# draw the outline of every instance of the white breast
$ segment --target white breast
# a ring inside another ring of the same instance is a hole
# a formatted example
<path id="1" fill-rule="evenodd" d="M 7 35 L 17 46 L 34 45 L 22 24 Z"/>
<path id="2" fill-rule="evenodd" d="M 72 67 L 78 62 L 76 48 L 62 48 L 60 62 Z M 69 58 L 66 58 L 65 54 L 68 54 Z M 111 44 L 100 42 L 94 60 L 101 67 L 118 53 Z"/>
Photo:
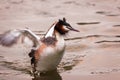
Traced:
<path id="1" fill-rule="evenodd" d="M 65 47 L 64 37 L 58 33 L 54 34 L 56 35 L 57 42 L 55 46 L 56 47 L 52 47 L 50 46 L 46 47 L 40 55 L 40 58 L 38 62 L 37 70 L 42 72 L 43 71 L 48 71 L 56 69 L 62 58 L 64 53 Z"/>
<path id="2" fill-rule="evenodd" d="M 65 47 L 64 40 L 58 40 L 57 45 L 56 43 L 56 47 L 52 47 L 50 46 L 44 49 L 43 53 L 41 53 L 40 58 L 38 62 L 37 70 L 42 72 L 43 71 L 48 71 L 56 69 L 62 58 L 64 53 Z"/>
<path id="3" fill-rule="evenodd" d="M 56 49 L 51 47 L 47 47 L 43 52 L 44 53 L 41 53 L 40 57 L 37 68 L 38 71 L 47 71 L 56 69 L 57 66 L 60 62 L 62 58 L 64 53 L 64 49 L 61 49 L 60 51 Z"/>

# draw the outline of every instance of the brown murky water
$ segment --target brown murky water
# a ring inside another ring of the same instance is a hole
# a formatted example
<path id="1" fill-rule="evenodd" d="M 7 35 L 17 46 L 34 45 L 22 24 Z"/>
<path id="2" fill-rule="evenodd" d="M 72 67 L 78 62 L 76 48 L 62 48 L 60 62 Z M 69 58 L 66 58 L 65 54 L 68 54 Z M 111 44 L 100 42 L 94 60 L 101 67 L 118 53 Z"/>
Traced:
<path id="1" fill-rule="evenodd" d="M 63 59 L 58 67 L 58 72 L 53 72 L 46 75 L 42 75 L 41 77 L 37 76 L 32 76 L 29 72 L 31 68 L 30 67 L 30 60 L 27 53 L 30 51 L 29 47 L 22 44 L 16 45 L 11 48 L 7 48 L 0 46 L 0 80 L 74 80 L 111 80 L 115 79 L 116 80 L 120 80 L 120 46 L 120 5 L 119 7 L 120 1 L 118 0 L 64 0 L 57 1 L 53 0 L 52 1 L 46 0 L 1 0 L 0 3 L 0 33 L 10 29 L 22 29 L 27 27 L 34 31 L 37 34 L 41 36 L 44 35 L 47 30 L 52 23 L 60 18 L 65 17 L 66 17 L 73 27 L 74 27 L 80 30 L 80 33 L 71 32 L 65 37 L 67 48 L 66 46 L 66 51 L 64 56 Z"/>

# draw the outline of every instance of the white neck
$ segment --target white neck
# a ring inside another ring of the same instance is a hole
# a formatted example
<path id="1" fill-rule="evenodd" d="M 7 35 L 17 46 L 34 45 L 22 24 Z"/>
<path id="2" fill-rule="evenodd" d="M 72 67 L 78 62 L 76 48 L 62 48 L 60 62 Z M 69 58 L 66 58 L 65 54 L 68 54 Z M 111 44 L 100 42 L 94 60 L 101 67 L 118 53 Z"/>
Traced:
<path id="1" fill-rule="evenodd" d="M 55 31 L 55 35 L 57 40 L 60 41 L 64 41 L 64 39 L 63 34 L 62 36 L 59 32 Z"/>
<path id="2" fill-rule="evenodd" d="M 57 40 L 57 44 L 56 47 L 57 45 L 60 50 L 66 47 L 65 46 L 64 36 L 59 33 L 60 32 L 55 31 L 55 36 Z"/>

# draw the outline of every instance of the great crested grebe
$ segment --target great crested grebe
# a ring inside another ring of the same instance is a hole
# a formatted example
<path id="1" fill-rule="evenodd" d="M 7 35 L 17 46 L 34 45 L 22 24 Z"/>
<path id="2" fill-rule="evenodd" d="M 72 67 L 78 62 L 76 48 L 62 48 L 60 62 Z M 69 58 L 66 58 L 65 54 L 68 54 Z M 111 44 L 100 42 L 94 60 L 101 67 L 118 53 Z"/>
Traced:
<path id="1" fill-rule="evenodd" d="M 20 39 L 22 41 L 24 39 L 23 36 L 26 37 L 28 37 L 33 43 L 33 47 L 30 53 L 29 54 L 30 58 L 31 56 L 31 64 L 33 68 L 33 71 L 45 72 L 49 71 L 56 70 L 56 69 L 62 58 L 65 50 L 65 46 L 64 35 L 70 31 L 70 30 L 73 31 L 79 32 L 79 31 L 71 27 L 72 26 L 68 23 L 67 23 L 65 18 L 62 19 L 64 20 L 60 20 L 60 19 L 52 25 L 48 31 L 47 31 L 46 35 L 42 38 L 41 39 L 30 30 L 28 29 L 18 30 L 14 30 L 8 31 L 1 35 L 0 36 L 0 43 L 1 45 L 10 47 L 14 44 Z"/>

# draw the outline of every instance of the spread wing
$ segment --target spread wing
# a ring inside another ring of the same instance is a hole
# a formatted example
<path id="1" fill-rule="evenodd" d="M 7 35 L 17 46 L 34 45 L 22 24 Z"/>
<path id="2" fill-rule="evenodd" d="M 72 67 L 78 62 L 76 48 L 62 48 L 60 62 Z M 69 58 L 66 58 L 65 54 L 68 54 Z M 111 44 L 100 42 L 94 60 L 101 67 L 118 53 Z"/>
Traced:
<path id="1" fill-rule="evenodd" d="M 33 43 L 33 48 L 38 48 L 40 44 L 39 41 L 41 39 L 30 30 L 29 29 L 25 29 L 23 30 L 11 30 L 4 33 L 0 35 L 0 45 L 8 47 L 10 47 L 15 44 L 19 41 L 21 41 L 21 44 L 25 39 L 25 37 L 28 37 Z"/>

